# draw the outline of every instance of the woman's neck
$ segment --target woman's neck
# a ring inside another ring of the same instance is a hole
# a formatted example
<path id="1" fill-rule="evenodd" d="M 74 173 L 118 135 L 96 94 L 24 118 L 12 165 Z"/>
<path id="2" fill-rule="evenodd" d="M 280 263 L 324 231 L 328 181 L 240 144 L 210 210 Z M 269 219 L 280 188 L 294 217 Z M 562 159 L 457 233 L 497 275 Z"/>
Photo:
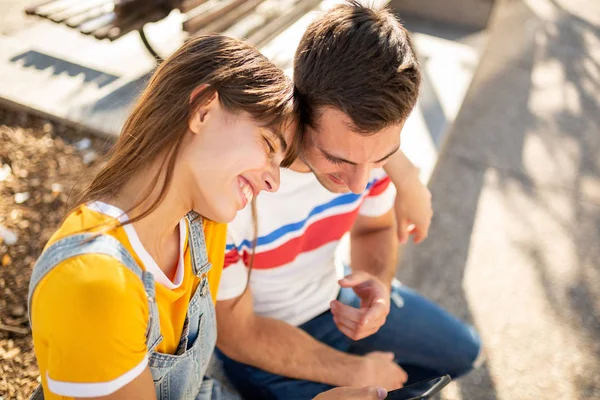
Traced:
<path id="1" fill-rule="evenodd" d="M 179 230 L 178 226 L 181 220 L 192 207 L 185 205 L 183 193 L 178 191 L 176 182 L 174 179 L 159 205 L 151 212 L 139 220 L 132 223 L 140 240 L 144 247 L 150 254 L 164 273 L 169 277 L 173 276 L 179 257 Z M 139 174 L 126 183 L 114 198 L 104 199 L 109 203 L 114 205 L 125 211 L 131 220 L 141 215 L 153 205 L 159 198 L 164 177 L 164 173 L 157 174 L 158 168 L 150 168 L 150 170 Z"/>

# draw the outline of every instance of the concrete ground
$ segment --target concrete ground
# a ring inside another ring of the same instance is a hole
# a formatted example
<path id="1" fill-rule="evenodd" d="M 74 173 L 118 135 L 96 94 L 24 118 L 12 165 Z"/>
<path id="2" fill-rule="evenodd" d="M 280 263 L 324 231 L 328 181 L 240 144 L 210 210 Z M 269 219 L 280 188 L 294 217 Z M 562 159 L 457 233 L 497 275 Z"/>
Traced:
<path id="1" fill-rule="evenodd" d="M 404 283 L 415 288 L 475 325 L 484 340 L 488 359 L 483 368 L 450 386 L 441 397 L 446 400 L 600 399 L 600 17 L 600 2 L 563 0 L 498 0 L 491 20 L 487 47 L 454 125 L 448 134 L 430 184 L 433 195 L 435 214 L 429 237 L 423 245 L 406 247 L 398 276 Z"/>

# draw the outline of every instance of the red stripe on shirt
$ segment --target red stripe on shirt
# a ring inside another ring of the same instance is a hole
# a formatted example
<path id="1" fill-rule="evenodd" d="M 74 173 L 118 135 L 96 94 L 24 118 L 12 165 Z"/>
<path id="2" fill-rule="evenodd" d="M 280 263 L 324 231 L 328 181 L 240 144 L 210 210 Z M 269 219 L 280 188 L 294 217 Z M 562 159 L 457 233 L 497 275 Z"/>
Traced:
<path id="1" fill-rule="evenodd" d="M 240 256 L 236 248 L 234 246 L 234 248 L 225 254 L 224 261 L 224 268 L 228 267 L 230 265 L 234 264 L 238 262 L 240 258 Z"/>
<path id="2" fill-rule="evenodd" d="M 388 175 L 380 180 L 373 184 L 373 185 L 370 189 L 368 194 L 367 197 L 372 197 L 377 196 L 384 192 L 388 187 L 391 182 L 391 181 Z"/>
<path id="3" fill-rule="evenodd" d="M 347 213 L 330 216 L 315 222 L 310 225 L 303 234 L 298 237 L 294 238 L 271 250 L 256 253 L 253 265 L 253 269 L 267 269 L 276 268 L 294 261 L 296 257 L 302 253 L 314 250 L 328 243 L 339 240 L 353 225 L 358 214 L 359 208 Z M 226 254 L 225 259 L 225 267 L 239 261 L 240 255 L 235 248 Z M 246 265 L 248 265 L 251 252 L 245 249 L 241 257 Z"/>

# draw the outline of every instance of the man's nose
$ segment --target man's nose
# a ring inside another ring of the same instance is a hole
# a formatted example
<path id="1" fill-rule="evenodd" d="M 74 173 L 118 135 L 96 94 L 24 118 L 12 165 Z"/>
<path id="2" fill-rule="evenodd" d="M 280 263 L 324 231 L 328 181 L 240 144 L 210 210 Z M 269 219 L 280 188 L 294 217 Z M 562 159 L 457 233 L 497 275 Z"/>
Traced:
<path id="1" fill-rule="evenodd" d="M 365 190 L 368 183 L 371 169 L 373 169 L 368 166 L 364 165 L 357 165 L 348 177 L 347 180 L 347 185 L 351 192 L 357 194 L 361 194 Z"/>

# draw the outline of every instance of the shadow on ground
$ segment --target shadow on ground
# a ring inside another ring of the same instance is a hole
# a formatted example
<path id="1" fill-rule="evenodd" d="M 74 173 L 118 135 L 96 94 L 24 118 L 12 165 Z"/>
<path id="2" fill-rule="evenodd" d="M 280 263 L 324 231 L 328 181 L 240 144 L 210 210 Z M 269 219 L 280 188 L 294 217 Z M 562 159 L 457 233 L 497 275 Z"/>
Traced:
<path id="1" fill-rule="evenodd" d="M 567 326 L 576 339 L 579 359 L 577 370 L 565 375 L 576 392 L 576 399 L 600 399 L 597 375 L 600 371 L 600 188 L 600 95 L 600 66 L 590 46 L 590 37 L 600 38 L 600 30 L 586 21 L 567 13 L 554 3 L 558 17 L 545 21 L 520 2 L 501 1 L 494 16 L 492 32 L 480 65 L 462 108 L 449 134 L 430 184 L 435 212 L 429 238 L 422 246 L 407 246 L 398 276 L 402 282 L 420 291 L 481 330 L 486 318 L 474 318 L 472 300 L 465 292 L 465 272 L 477 234 L 474 230 L 475 222 L 488 217 L 479 210 L 482 192 L 488 183 L 486 176 L 493 169 L 504 204 L 526 232 L 511 241 L 513 249 L 528 256 L 529 265 L 536 272 L 547 303 L 560 326 Z M 565 247 L 574 253 L 565 269 L 575 271 L 565 283 L 548 258 L 546 233 L 536 231 L 536 220 L 511 193 L 516 189 L 553 224 L 560 226 L 565 237 Z M 533 371 L 491 371 L 489 364 L 458 382 L 463 400 L 492 400 L 500 397 L 497 387 L 500 381 L 515 381 L 512 377 Z M 564 207 L 548 192 L 567 199 Z M 518 398 L 519 388 L 515 386 L 513 399 Z M 489 248 L 489 258 L 494 258 L 494 248 Z M 542 370 L 543 365 L 530 366 Z M 520 312 L 516 303 L 514 313 Z"/>
<path id="2" fill-rule="evenodd" d="M 91 68 L 80 65 L 33 50 L 30 50 L 26 52 L 13 57 L 9 60 L 14 63 L 22 63 L 24 68 L 35 68 L 42 71 L 52 68 L 52 75 L 57 75 L 66 74 L 73 77 L 83 74 L 85 83 L 94 83 L 101 88 L 119 79 L 120 77 Z"/>

